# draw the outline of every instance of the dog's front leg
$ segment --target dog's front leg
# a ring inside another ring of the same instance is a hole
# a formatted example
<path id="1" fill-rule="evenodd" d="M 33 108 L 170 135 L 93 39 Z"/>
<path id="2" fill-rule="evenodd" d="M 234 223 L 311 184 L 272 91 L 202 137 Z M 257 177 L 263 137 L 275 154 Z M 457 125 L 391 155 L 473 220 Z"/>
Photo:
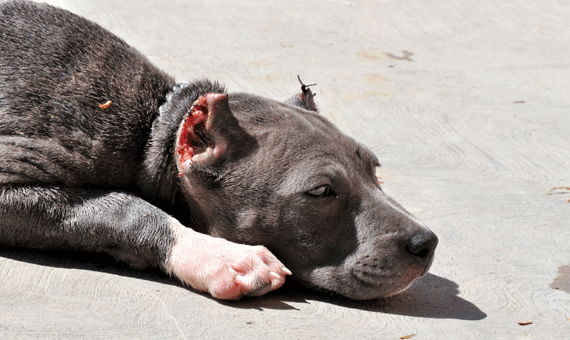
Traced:
<path id="1" fill-rule="evenodd" d="M 42 249 L 55 248 L 108 253 L 117 259 L 128 263 L 135 268 L 158 267 L 196 289 L 207 292 L 220 299 L 236 299 L 244 295 L 260 295 L 280 287 L 289 271 L 264 247 L 242 245 L 198 233 L 181 225 L 178 221 L 156 207 L 132 194 L 120 192 L 73 188 L 16 186 L 0 186 L 0 244 Z"/>

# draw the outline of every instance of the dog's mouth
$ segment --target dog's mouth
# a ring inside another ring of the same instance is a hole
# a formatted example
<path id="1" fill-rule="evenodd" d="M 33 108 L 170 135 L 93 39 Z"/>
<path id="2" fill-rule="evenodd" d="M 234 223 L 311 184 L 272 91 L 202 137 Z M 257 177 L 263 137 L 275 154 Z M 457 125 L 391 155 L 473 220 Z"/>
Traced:
<path id="1" fill-rule="evenodd" d="M 208 158 L 213 154 L 215 148 L 214 141 L 208 136 L 207 129 L 209 110 L 208 104 L 206 96 L 202 96 L 194 102 L 187 116 L 180 127 L 178 141 L 176 149 L 176 153 L 179 157 L 180 164 L 184 164 L 190 162 L 194 163 L 202 161 Z"/>
<path id="2" fill-rule="evenodd" d="M 384 298 L 400 293 L 410 287 L 415 280 L 425 275 L 433 259 L 433 255 L 423 263 L 403 261 L 399 262 L 385 261 L 381 259 L 373 261 L 369 256 L 362 256 L 353 261 L 349 258 L 342 265 L 319 267 L 297 268 L 293 272 L 296 281 L 314 290 L 333 292 L 355 300 L 364 300 Z"/>

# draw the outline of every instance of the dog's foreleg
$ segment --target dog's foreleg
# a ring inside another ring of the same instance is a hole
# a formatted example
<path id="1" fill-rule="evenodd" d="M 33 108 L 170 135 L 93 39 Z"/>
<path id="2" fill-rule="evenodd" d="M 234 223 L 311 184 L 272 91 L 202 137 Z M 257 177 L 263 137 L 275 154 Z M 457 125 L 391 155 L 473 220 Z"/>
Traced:
<path id="1" fill-rule="evenodd" d="M 128 193 L 109 191 L 72 188 L 17 186 L 0 187 L 0 243 L 3 245 L 42 249 L 55 248 L 106 253 L 137 268 L 158 267 L 198 290 L 208 292 L 215 297 L 223 299 L 236 299 L 244 295 L 261 295 L 282 285 L 289 271 L 264 247 L 242 245 L 198 233 L 181 225 L 178 221 L 161 210 L 138 197 Z"/>

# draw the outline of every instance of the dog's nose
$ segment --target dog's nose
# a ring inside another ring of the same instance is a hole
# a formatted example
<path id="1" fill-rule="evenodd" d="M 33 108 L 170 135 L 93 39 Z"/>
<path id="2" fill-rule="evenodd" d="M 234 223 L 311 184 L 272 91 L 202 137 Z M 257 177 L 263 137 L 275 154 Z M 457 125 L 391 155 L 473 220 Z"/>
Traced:
<path id="1" fill-rule="evenodd" d="M 434 233 L 429 230 L 425 230 L 414 235 L 408 242 L 406 246 L 406 250 L 413 255 L 426 260 L 430 258 L 434 252 L 436 247 L 438 243 L 438 238 Z"/>

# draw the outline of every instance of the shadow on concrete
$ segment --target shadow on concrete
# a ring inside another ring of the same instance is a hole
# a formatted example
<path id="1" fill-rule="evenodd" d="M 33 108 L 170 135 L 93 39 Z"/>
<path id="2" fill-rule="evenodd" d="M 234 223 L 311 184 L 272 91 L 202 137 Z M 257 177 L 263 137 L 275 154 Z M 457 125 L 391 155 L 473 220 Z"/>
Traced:
<path id="1" fill-rule="evenodd" d="M 157 269 L 135 270 L 123 263 L 117 262 L 112 256 L 101 253 L 96 253 L 80 252 L 60 250 L 42 250 L 7 247 L 2 246 L 0 249 L 0 257 L 22 262 L 39 265 L 59 268 L 88 270 L 135 278 L 164 283 L 170 283 L 181 286 L 183 286 L 169 279 L 167 275 Z"/>
<path id="2" fill-rule="evenodd" d="M 469 320 L 473 321 L 485 319 L 488 315 L 482 311 L 474 304 L 458 296 L 460 292 L 458 284 L 452 281 L 442 277 L 428 273 L 426 276 L 416 281 L 412 287 L 403 293 L 389 298 L 373 302 L 365 308 L 375 311 L 392 314 L 429 318 Z"/>
<path id="3" fill-rule="evenodd" d="M 406 291 L 398 295 L 384 299 L 360 301 L 351 300 L 337 294 L 317 292 L 290 280 L 280 289 L 261 298 L 251 299 L 246 298 L 237 302 L 219 302 L 235 308 L 276 309 L 297 309 L 286 302 L 309 303 L 308 300 L 314 300 L 334 304 L 342 307 L 389 314 L 428 318 L 469 320 L 473 321 L 485 319 L 487 315 L 471 302 L 459 297 L 459 285 L 452 281 L 432 274 L 427 274 L 426 276 L 418 280 Z"/>
<path id="4" fill-rule="evenodd" d="M 388 298 L 376 300 L 356 301 L 345 298 L 337 294 L 320 292 L 309 289 L 292 280 L 288 280 L 283 287 L 262 297 L 252 298 L 247 297 L 237 301 L 216 301 L 221 304 L 232 308 L 247 309 L 298 310 L 291 303 L 307 303 L 311 300 L 334 304 L 342 307 L 389 314 L 428 318 L 445 319 L 476 320 L 484 319 L 487 315 L 472 303 L 458 296 L 459 292 L 459 285 L 452 281 L 432 274 L 428 274 L 416 281 L 411 288 L 401 294 Z M 17 261 L 61 268 L 69 268 L 91 270 L 178 286 L 183 285 L 172 280 L 165 274 L 157 270 L 136 271 L 125 265 L 117 262 L 110 256 L 104 254 L 94 253 L 74 252 L 55 250 L 25 250 L 14 248 L 0 247 L 0 257 L 8 258 Z M 206 294 L 195 292 L 202 295 L 215 300 Z"/>

